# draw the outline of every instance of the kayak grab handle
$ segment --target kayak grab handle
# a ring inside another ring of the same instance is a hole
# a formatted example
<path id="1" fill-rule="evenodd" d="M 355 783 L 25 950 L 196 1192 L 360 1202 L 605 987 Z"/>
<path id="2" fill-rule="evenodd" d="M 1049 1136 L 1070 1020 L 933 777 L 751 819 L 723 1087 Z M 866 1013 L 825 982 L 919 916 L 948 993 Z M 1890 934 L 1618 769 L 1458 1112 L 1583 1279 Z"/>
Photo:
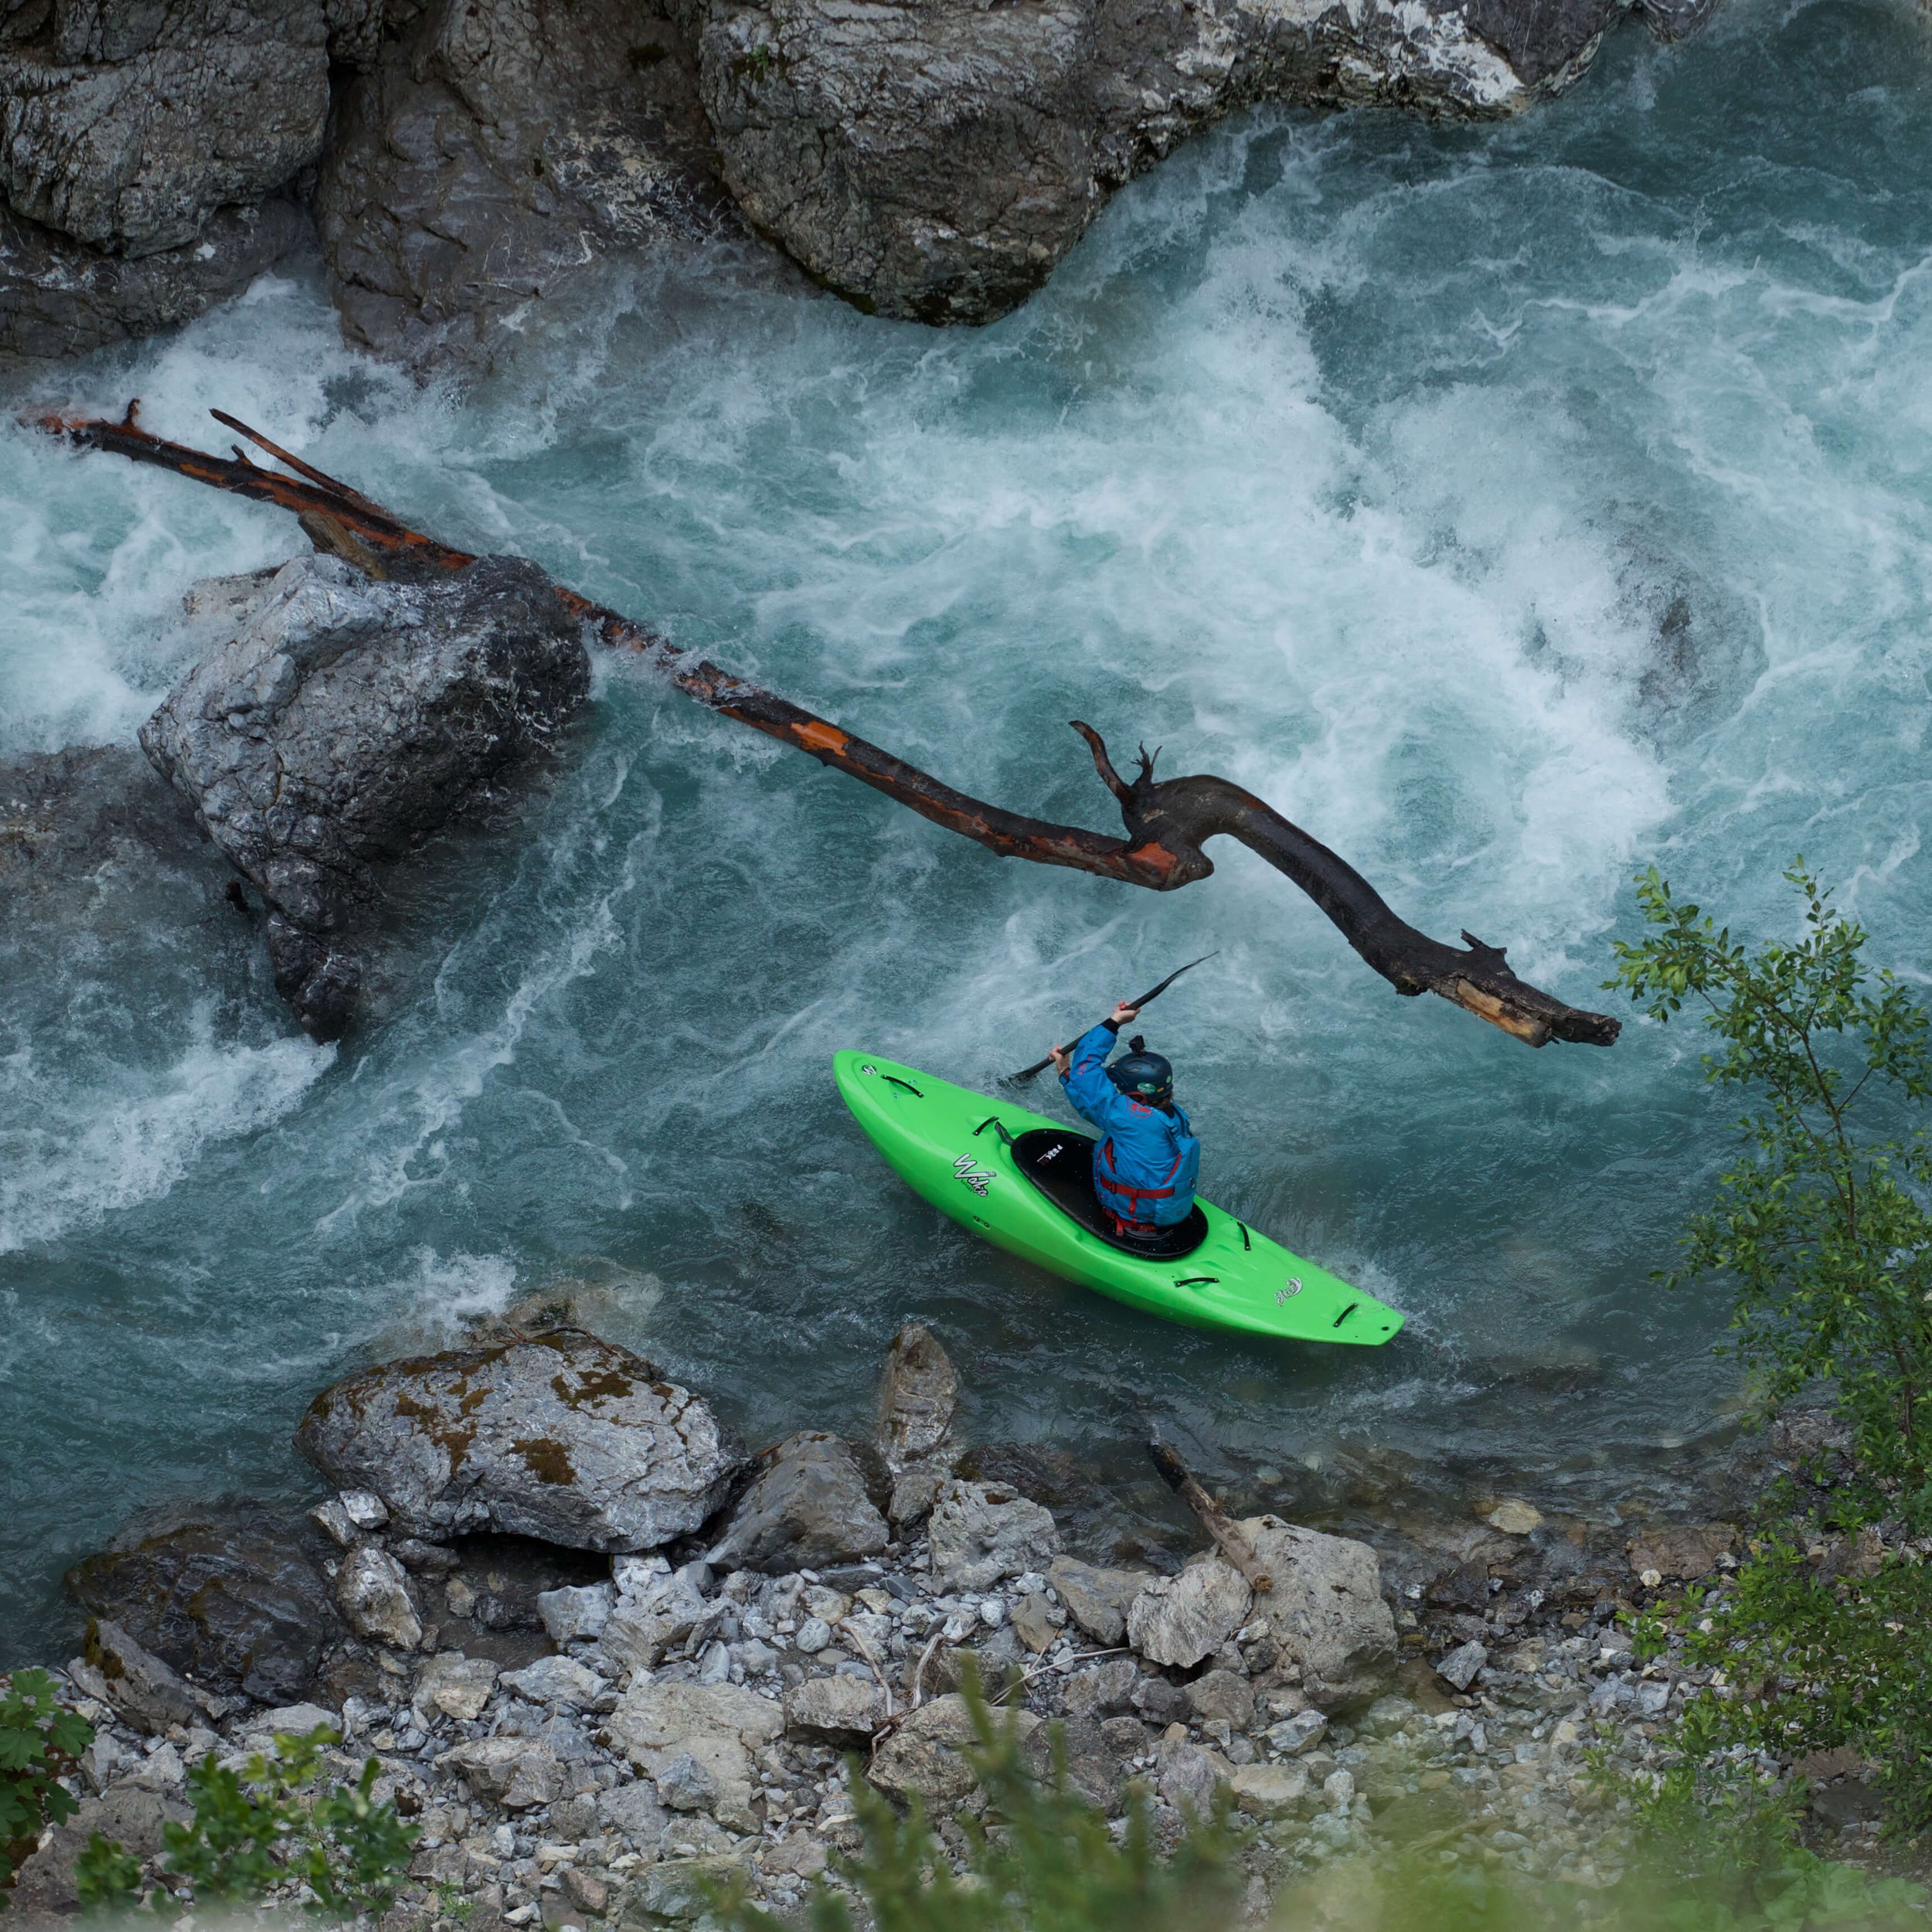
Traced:
<path id="1" fill-rule="evenodd" d="M 1244 1224 L 1237 1221 L 1236 1224 L 1241 1234 L 1244 1252 L 1251 1251 L 1252 1245 L 1249 1231 Z"/>
<path id="2" fill-rule="evenodd" d="M 910 1083 L 891 1074 L 887 1074 L 883 1077 L 888 1083 L 900 1087 L 922 1100 L 924 1097 L 922 1092 Z"/>
<path id="3" fill-rule="evenodd" d="M 1351 1301 L 1335 1318 L 1331 1328 L 1338 1328 L 1353 1315 L 1360 1305 L 1359 1301 Z"/>
<path id="4" fill-rule="evenodd" d="M 994 1128 L 1001 1140 L 1010 1148 L 1013 1144 L 1014 1138 L 996 1117 L 987 1117 L 973 1131 L 975 1138 L 989 1126 Z"/>
<path id="5" fill-rule="evenodd" d="M 1211 1277 L 1177 1278 L 1173 1284 L 1176 1287 L 1195 1287 L 1217 1284 L 1220 1277 Z"/>

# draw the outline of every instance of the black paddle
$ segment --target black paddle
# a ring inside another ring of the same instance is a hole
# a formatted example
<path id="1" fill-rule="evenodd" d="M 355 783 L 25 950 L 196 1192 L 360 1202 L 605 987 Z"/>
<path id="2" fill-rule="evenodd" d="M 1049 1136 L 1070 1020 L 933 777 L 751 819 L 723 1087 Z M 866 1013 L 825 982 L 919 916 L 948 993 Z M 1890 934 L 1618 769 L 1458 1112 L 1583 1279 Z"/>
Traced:
<path id="1" fill-rule="evenodd" d="M 1178 969 L 1138 999 L 1125 1003 L 1138 1010 L 1161 995 L 1185 973 L 1219 954 L 1217 950 Z M 1050 1056 L 1000 1081 L 1001 1087 L 1011 1089 L 1029 1082 L 1053 1063 Z"/>

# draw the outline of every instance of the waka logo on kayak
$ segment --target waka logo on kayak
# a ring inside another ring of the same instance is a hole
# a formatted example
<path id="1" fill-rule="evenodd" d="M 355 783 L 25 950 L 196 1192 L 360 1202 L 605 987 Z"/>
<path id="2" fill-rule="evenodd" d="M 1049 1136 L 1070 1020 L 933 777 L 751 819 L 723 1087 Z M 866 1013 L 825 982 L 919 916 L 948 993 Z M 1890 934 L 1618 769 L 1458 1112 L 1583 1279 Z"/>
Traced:
<path id="1" fill-rule="evenodd" d="M 1283 1287 L 1277 1291 L 1275 1298 L 1277 1306 L 1284 1304 L 1290 1299 L 1299 1294 L 1302 1289 L 1303 1283 L 1300 1277 L 1290 1277 Z"/>
<path id="2" fill-rule="evenodd" d="M 970 1155 L 959 1158 L 954 1163 L 955 1176 L 980 1197 L 985 1198 L 989 1184 L 995 1176 L 989 1172 L 976 1171 L 975 1158 Z"/>

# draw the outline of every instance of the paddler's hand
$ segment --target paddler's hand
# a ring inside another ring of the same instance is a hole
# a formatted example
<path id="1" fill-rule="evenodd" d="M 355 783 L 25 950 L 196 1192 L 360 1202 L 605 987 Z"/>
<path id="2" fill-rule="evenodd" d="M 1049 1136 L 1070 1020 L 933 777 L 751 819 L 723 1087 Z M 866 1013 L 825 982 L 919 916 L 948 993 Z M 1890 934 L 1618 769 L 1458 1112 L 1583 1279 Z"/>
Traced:
<path id="1" fill-rule="evenodd" d="M 1049 1054 L 1059 1076 L 1064 1080 L 1070 1072 L 1071 1052 L 1068 1047 L 1056 1044 L 1049 1049 Z"/>
<path id="2" fill-rule="evenodd" d="M 1129 1023 L 1138 1018 L 1139 1009 L 1122 1002 L 1117 1002 L 1110 1018 L 1110 1023 L 1117 1029 Z"/>

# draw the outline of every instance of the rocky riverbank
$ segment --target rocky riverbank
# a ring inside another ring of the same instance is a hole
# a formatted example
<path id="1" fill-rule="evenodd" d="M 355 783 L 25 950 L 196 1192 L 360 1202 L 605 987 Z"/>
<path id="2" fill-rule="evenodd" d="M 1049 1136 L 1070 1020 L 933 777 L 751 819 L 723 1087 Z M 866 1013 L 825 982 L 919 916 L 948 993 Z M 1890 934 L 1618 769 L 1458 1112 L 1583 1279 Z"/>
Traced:
<path id="1" fill-rule="evenodd" d="M 720 235 L 736 235 L 756 274 L 791 264 L 870 313 L 934 322 L 984 322 L 1012 310 L 1045 281 L 1115 190 L 1200 128 L 1261 100 L 1327 107 L 1368 104 L 1472 119 L 1512 114 L 1572 83 L 1627 12 L 1669 39 L 1699 22 L 1710 0 L 1580 0 L 1553 9 L 1514 0 L 1305 7 L 1225 3 L 1154 9 L 1097 0 L 1009 8 L 686 0 L 617 9 L 602 0 L 260 0 L 107 12 L 79 0 L 34 0 L 0 19 L 0 355 L 56 358 L 177 325 L 237 292 L 279 259 L 318 248 L 348 336 L 409 363 L 475 370 L 532 328 L 564 314 L 596 264 L 644 264 Z"/>
<path id="2" fill-rule="evenodd" d="M 97 1829 L 151 1858 L 196 1758 L 245 1753 L 278 1731 L 338 1728 L 337 1772 L 379 1757 L 383 1791 L 421 1828 L 402 1919 L 430 1925 L 674 1925 L 702 1919 L 708 1883 L 742 1871 L 756 1896 L 784 1908 L 855 1835 L 845 1764 L 853 1752 L 889 1798 L 923 1800 L 951 1843 L 978 1798 L 960 1747 L 971 1735 L 960 1686 L 969 1658 L 1043 1770 L 1057 1725 L 1073 1783 L 1116 1818 L 1138 1782 L 1166 1840 L 1224 1786 L 1251 1828 L 1250 1905 L 1325 1861 L 1398 1840 L 1444 1862 L 1499 1861 L 1589 1884 L 1608 1882 L 1626 1853 L 1620 1804 L 1590 1772 L 1588 1750 L 1640 1770 L 1696 1678 L 1635 1661 L 1620 1616 L 1669 1583 L 1724 1566 L 1737 1545 L 1727 1523 L 1662 1525 L 1640 1535 L 1548 1519 L 1521 1498 L 1489 1499 L 1465 1522 L 1408 1522 L 1380 1549 L 1258 1515 L 1236 1528 L 1274 1586 L 1264 1594 L 1212 1546 L 1168 1571 L 1073 1554 L 1053 1512 L 1012 1485 L 961 1473 L 998 1459 L 956 1440 L 952 1365 L 925 1330 L 903 1330 L 888 1355 L 872 1441 L 807 1431 L 749 1458 L 702 1399 L 553 1311 L 526 1310 L 466 1349 L 369 1369 L 324 1391 L 301 1423 L 298 1445 L 339 1488 L 295 1524 L 236 1502 L 142 1519 L 69 1578 L 91 1621 L 64 1681 L 98 1732 L 76 1779 L 83 1810 L 27 1863 L 17 1901 L 28 1919 L 72 1910 L 73 1856 Z"/>

